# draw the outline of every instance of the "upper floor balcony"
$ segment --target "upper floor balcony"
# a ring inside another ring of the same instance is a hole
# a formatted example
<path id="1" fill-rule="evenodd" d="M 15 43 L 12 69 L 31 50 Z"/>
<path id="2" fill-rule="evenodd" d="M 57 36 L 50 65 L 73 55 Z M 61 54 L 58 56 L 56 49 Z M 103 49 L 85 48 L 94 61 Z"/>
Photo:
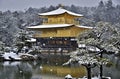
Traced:
<path id="1" fill-rule="evenodd" d="M 59 20 L 55 19 L 53 20 L 43 20 L 43 25 L 46 24 L 69 24 L 80 25 L 80 22 L 77 20 L 65 19 L 67 20 Z"/>

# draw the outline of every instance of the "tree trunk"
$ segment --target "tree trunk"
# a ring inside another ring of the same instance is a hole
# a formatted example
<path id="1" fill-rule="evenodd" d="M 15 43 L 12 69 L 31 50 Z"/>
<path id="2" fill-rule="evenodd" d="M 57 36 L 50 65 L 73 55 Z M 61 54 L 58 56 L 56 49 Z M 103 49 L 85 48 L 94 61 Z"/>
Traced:
<path id="1" fill-rule="evenodd" d="M 100 65 L 100 79 L 102 79 L 103 72 L 101 71 L 103 71 L 103 67 L 104 66 Z"/>
<path id="2" fill-rule="evenodd" d="M 90 79 L 91 79 L 91 68 L 89 63 L 87 67 L 86 65 L 87 71 L 87 78 Z"/>
<path id="3" fill-rule="evenodd" d="M 103 67 L 104 66 L 100 65 L 100 79 L 102 79 L 103 73 Z M 103 52 L 100 53 L 100 58 L 103 58 Z"/>

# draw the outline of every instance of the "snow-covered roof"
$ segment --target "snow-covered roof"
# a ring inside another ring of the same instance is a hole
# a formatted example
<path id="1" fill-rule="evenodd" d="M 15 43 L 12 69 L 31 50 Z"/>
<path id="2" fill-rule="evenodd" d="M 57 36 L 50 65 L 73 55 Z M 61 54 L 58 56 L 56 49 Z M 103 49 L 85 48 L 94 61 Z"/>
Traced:
<path id="1" fill-rule="evenodd" d="M 74 24 L 50 24 L 48 25 L 44 25 L 32 26 L 26 28 L 31 29 L 37 29 L 50 28 L 54 28 L 65 27 L 72 26 Z M 76 26 L 80 28 L 84 28 L 91 29 L 94 27 L 83 26 L 77 25 L 74 26 Z"/>
<path id="2" fill-rule="evenodd" d="M 76 25 L 77 27 L 84 28 L 92 29 L 93 27 L 84 26 Z"/>
<path id="3" fill-rule="evenodd" d="M 41 28 L 39 29 L 44 28 L 52 28 L 65 27 L 72 26 L 74 24 L 52 24 L 48 25 L 41 25 L 28 27 L 28 29 L 38 29 Z"/>
<path id="4" fill-rule="evenodd" d="M 99 52 L 101 50 L 99 48 L 92 46 L 88 46 L 84 44 L 78 44 L 78 47 L 81 48 L 86 48 L 91 51 L 95 52 Z"/>
<path id="5" fill-rule="evenodd" d="M 44 16 L 55 15 L 64 14 L 62 13 L 67 13 L 74 16 L 84 16 L 80 14 L 79 14 L 66 10 L 62 8 L 58 8 L 58 9 L 48 12 L 44 13 L 39 13 L 39 15 Z"/>

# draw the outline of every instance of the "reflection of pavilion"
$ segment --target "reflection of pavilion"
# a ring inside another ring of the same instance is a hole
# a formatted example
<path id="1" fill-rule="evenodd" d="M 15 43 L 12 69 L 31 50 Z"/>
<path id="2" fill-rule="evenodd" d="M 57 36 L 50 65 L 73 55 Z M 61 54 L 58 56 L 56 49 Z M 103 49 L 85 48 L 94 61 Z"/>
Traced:
<path id="1" fill-rule="evenodd" d="M 78 46 L 76 41 L 76 37 L 78 34 L 83 32 L 89 29 L 91 29 L 91 27 L 81 26 L 79 25 L 80 23 L 78 19 L 79 18 L 83 17 L 83 15 L 71 12 L 71 11 L 66 10 L 62 8 L 57 8 L 59 9 L 48 12 L 44 13 L 40 13 L 39 16 L 43 18 L 43 24 L 41 25 L 28 27 L 28 29 L 30 29 L 35 31 L 38 32 L 34 34 L 34 36 L 37 40 L 38 44 L 43 48 L 49 49 L 53 49 L 57 51 L 59 51 L 59 49 L 71 51 L 76 49 L 77 45 Z"/>

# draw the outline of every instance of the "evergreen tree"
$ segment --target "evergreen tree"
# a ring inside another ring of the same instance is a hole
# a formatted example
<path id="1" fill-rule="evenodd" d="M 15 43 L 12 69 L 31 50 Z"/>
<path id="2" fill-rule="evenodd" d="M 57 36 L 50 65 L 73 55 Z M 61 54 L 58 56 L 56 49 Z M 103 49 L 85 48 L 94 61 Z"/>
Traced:
<path id="1" fill-rule="evenodd" d="M 112 0 L 108 0 L 106 4 L 107 11 L 108 10 L 114 9 L 113 8 L 113 4 Z"/>
<path id="2" fill-rule="evenodd" d="M 103 2 L 104 1 L 100 1 L 98 6 L 94 14 L 94 18 L 96 22 L 103 21 L 107 20 L 106 19 L 105 16 L 105 6 Z"/>
<path id="3" fill-rule="evenodd" d="M 74 6 L 76 5 L 71 5 L 71 11 L 77 13 L 78 13 L 78 7 Z"/>
<path id="4" fill-rule="evenodd" d="M 56 10 L 55 9 L 55 7 L 51 5 L 48 9 L 48 11 Z"/>
<path id="5" fill-rule="evenodd" d="M 97 9 L 102 10 L 100 11 L 104 11 L 105 7 L 104 2 L 102 1 L 100 1 Z"/>

